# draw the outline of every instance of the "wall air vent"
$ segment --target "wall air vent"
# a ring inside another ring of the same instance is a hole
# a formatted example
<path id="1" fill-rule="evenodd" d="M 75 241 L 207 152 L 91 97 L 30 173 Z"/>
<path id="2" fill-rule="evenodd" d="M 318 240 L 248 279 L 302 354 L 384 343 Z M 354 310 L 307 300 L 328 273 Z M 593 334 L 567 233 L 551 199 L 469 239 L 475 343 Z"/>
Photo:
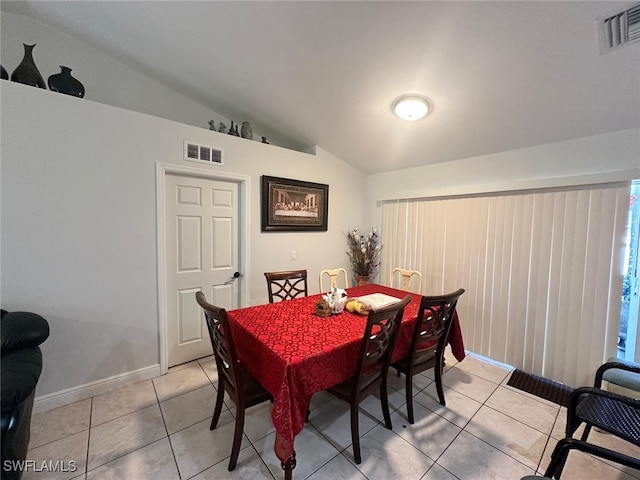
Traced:
<path id="1" fill-rule="evenodd" d="M 622 12 L 604 19 L 600 23 L 600 27 L 601 49 L 603 53 L 616 49 L 624 45 L 635 42 L 640 41 L 640 3 Z"/>
<path id="2" fill-rule="evenodd" d="M 217 165 L 224 165 L 223 153 L 222 149 L 197 144 L 192 142 L 184 141 L 184 159 Z"/>

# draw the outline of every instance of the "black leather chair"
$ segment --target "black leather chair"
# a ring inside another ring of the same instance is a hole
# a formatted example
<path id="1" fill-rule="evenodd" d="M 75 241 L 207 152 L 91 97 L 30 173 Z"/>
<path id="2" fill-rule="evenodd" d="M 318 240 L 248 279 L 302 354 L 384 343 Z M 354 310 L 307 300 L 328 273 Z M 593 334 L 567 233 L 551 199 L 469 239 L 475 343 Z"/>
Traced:
<path id="1" fill-rule="evenodd" d="M 30 437 L 30 425 L 36 385 L 42 371 L 42 356 L 39 346 L 49 337 L 49 325 L 43 317 L 34 313 L 24 312 L 8 312 L 2 309 L 0 328 L 1 378 L 1 426 L 2 444 L 1 448 L 2 480 L 16 480 L 21 478 L 22 472 L 17 465 L 26 458 Z"/>

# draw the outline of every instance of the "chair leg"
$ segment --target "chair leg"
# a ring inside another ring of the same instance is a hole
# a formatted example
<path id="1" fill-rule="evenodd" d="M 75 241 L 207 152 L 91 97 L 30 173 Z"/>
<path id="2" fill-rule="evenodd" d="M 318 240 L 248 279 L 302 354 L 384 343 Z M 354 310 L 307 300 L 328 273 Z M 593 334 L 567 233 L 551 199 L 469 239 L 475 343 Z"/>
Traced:
<path id="1" fill-rule="evenodd" d="M 236 466 L 242 441 L 243 433 L 244 422 L 245 412 L 244 406 L 238 405 L 236 407 L 237 410 L 236 415 L 235 425 L 235 429 L 232 448 L 228 469 L 230 471 L 234 470 Z"/>
<path id="2" fill-rule="evenodd" d="M 412 424 L 414 423 L 414 415 L 412 397 L 413 399 L 412 388 L 413 384 L 412 377 L 408 372 L 406 375 L 405 389 L 406 393 L 406 398 L 408 418 L 409 423 Z"/>
<path id="3" fill-rule="evenodd" d="M 358 409 L 358 405 L 355 403 L 351 403 L 351 431 L 354 454 L 354 458 L 357 465 L 361 463 L 361 455 L 359 439 L 359 427 L 358 423 L 359 421 L 358 416 L 359 414 Z"/>
<path id="4" fill-rule="evenodd" d="M 389 409 L 387 389 L 386 380 L 386 375 L 382 382 L 380 390 L 380 395 L 383 414 L 385 423 L 385 427 L 390 430 L 392 429 L 392 426 Z"/>
<path id="5" fill-rule="evenodd" d="M 585 424 L 585 428 L 583 434 L 581 438 L 581 441 L 586 442 L 591 429 L 591 425 L 587 424 Z"/>
<path id="6" fill-rule="evenodd" d="M 446 407 L 446 403 L 442 383 L 442 364 L 439 360 L 435 367 L 435 379 L 437 392 L 440 404 Z"/>
<path id="7" fill-rule="evenodd" d="M 223 404 L 224 396 L 224 389 L 221 383 L 218 384 L 218 389 L 215 408 L 212 420 L 210 427 L 210 431 L 211 430 L 215 429 L 220 416 Z"/>

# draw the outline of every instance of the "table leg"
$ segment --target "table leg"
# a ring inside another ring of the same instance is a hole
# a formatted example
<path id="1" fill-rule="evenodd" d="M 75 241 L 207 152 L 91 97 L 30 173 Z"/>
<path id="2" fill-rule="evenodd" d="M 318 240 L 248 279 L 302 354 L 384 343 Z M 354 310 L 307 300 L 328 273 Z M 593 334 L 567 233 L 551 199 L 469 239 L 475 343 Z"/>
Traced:
<path id="1" fill-rule="evenodd" d="M 288 462 L 282 462 L 281 465 L 285 473 L 285 480 L 292 480 L 292 472 L 296 465 L 296 456 L 295 451 L 294 451 L 291 456 L 287 461 Z"/>

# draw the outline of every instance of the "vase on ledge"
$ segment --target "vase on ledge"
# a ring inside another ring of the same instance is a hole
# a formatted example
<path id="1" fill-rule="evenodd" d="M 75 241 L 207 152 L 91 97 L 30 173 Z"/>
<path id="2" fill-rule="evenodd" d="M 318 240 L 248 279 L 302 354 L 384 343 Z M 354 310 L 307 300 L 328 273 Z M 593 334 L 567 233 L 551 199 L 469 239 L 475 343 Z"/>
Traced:
<path id="1" fill-rule="evenodd" d="M 23 44 L 24 48 L 24 56 L 22 61 L 11 75 L 11 81 L 46 89 L 46 86 L 43 78 L 35 64 L 32 53 L 34 48 L 36 45 L 31 45 Z"/>
<path id="2" fill-rule="evenodd" d="M 369 276 L 363 275 L 357 275 L 356 277 L 358 286 L 367 285 L 369 281 Z"/>
<path id="3" fill-rule="evenodd" d="M 72 68 L 64 66 L 60 66 L 61 72 L 50 76 L 48 79 L 49 90 L 81 98 L 84 98 L 85 90 L 83 84 L 71 75 Z"/>

